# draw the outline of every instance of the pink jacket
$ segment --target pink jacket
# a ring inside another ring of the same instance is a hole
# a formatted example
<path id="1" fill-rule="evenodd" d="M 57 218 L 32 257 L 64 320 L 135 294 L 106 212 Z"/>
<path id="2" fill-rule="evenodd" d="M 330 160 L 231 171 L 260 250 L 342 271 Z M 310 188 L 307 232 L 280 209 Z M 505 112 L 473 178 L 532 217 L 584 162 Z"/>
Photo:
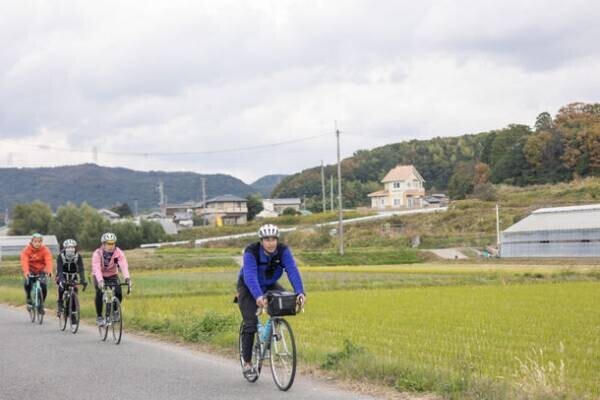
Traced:
<path id="1" fill-rule="evenodd" d="M 114 252 L 110 260 L 107 268 L 104 268 L 103 263 L 103 251 L 101 247 L 95 250 L 92 256 L 92 273 L 96 279 L 97 282 L 102 282 L 104 278 L 116 275 L 118 274 L 117 266 L 115 262 L 115 258 L 118 258 L 118 264 L 125 278 L 129 278 L 128 264 L 124 252 L 116 246 Z"/>

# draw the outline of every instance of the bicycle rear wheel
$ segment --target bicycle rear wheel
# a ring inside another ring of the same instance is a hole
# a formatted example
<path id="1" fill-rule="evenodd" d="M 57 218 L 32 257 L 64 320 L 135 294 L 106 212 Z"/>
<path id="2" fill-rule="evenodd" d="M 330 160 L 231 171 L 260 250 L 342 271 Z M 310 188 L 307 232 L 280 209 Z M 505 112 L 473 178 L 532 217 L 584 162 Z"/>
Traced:
<path id="1" fill-rule="evenodd" d="M 65 304 L 68 304 L 67 297 L 68 299 L 68 294 L 63 292 L 62 310 L 61 314 L 59 316 L 59 328 L 62 332 L 66 329 L 68 314 L 68 310 Z"/>
<path id="2" fill-rule="evenodd" d="M 36 292 L 32 290 L 31 292 L 30 290 L 30 300 L 31 304 L 26 305 L 31 323 L 34 323 L 36 318 L 35 293 Z"/>
<path id="3" fill-rule="evenodd" d="M 98 327 L 99 333 L 102 341 L 106 341 L 108 333 L 110 320 L 111 307 L 110 303 L 105 303 L 105 307 L 106 307 L 105 313 L 104 324 Z"/>
<path id="4" fill-rule="evenodd" d="M 43 323 L 44 315 L 44 307 L 42 291 L 43 290 L 39 289 L 36 292 L 37 299 L 36 303 L 37 305 L 36 309 L 37 314 L 36 317 L 38 324 L 42 324 Z"/>
<path id="5" fill-rule="evenodd" d="M 112 322 L 112 332 L 113 340 L 117 346 L 121 341 L 122 333 L 122 313 L 121 306 L 119 301 L 116 297 L 113 301 L 113 305 L 110 318 Z"/>
<path id="6" fill-rule="evenodd" d="M 284 318 L 276 318 L 272 323 L 272 330 L 270 356 L 270 365 L 273 379 L 278 388 L 283 391 L 287 391 L 292 386 L 295 377 L 297 360 L 296 347 L 293 333 L 290 325 Z"/>
<path id="7" fill-rule="evenodd" d="M 75 334 L 78 330 L 80 318 L 80 308 L 77 293 L 73 292 L 69 300 L 69 324 L 71 333 Z"/>
<path id="8" fill-rule="evenodd" d="M 245 379 L 250 382 L 254 382 L 258 380 L 262 366 L 262 362 L 260 362 L 260 344 L 259 340 L 258 333 L 254 333 L 254 338 L 252 356 L 251 362 L 257 373 L 256 375 L 250 377 L 245 375 L 243 375 Z M 243 370 L 245 362 L 243 358 L 242 333 L 243 335 L 244 322 L 242 321 L 240 325 L 239 334 L 239 350 L 240 364 Z"/>

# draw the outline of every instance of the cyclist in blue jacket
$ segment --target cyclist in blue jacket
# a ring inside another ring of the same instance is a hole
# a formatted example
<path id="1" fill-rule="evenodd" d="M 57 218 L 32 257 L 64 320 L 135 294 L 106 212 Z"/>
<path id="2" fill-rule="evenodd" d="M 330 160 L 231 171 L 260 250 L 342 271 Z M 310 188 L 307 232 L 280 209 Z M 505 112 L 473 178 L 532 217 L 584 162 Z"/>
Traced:
<path id="1" fill-rule="evenodd" d="M 267 307 L 266 291 L 281 291 L 285 289 L 277 283 L 285 271 L 292 286 L 300 301 L 305 302 L 305 294 L 301 276 L 291 251 L 288 247 L 279 241 L 279 228 L 271 223 L 260 227 L 258 234 L 260 241 L 249 245 L 244 251 L 243 265 L 240 271 L 237 286 L 237 300 L 244 323 L 242 335 L 242 353 L 244 361 L 243 373 L 248 377 L 255 373 L 251 362 L 254 337 L 257 330 L 258 320 L 256 314 L 258 307 Z"/>

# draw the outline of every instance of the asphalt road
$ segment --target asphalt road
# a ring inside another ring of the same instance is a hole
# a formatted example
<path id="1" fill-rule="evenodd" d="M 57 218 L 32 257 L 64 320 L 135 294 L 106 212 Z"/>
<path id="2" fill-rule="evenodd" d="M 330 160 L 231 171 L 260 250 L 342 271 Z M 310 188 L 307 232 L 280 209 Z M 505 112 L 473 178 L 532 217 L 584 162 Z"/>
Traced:
<path id="1" fill-rule="evenodd" d="M 100 342 L 96 328 L 82 325 L 76 335 L 59 331 L 56 318 L 48 312 L 43 325 L 31 324 L 25 310 L 0 305 L 0 400 L 40 399 L 47 400 L 85 399 L 89 400 L 209 399 L 284 399 L 288 400 L 312 399 L 372 399 L 353 393 L 346 392 L 311 378 L 297 376 L 293 387 L 286 393 L 279 391 L 273 383 L 268 366 L 258 381 L 253 384 L 246 382 L 241 375 L 239 365 L 236 361 L 129 334 L 125 330 L 122 343 L 117 346 L 110 342 Z"/>

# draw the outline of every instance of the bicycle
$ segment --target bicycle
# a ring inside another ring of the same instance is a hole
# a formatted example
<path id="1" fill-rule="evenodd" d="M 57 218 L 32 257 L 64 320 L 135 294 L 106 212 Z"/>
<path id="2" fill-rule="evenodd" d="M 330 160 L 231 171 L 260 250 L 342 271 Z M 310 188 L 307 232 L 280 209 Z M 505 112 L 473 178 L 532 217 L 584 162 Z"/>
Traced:
<path id="1" fill-rule="evenodd" d="M 41 280 L 45 280 L 45 273 L 39 274 L 29 274 L 28 279 L 33 281 L 30 291 L 30 297 L 32 304 L 27 306 L 31 322 L 33 323 L 37 320 L 38 324 L 42 325 L 45 312 L 44 309 L 44 305 L 43 294 L 41 286 Z"/>
<path id="2" fill-rule="evenodd" d="M 122 332 L 122 313 L 119 299 L 115 296 L 114 288 L 118 286 L 128 286 L 127 295 L 130 295 L 131 289 L 128 283 L 106 283 L 106 281 L 102 289 L 103 296 L 102 296 L 105 312 L 104 323 L 98 327 L 99 333 L 102 341 L 106 341 L 108 334 L 109 328 L 112 328 L 112 334 L 115 344 L 117 345 L 121 342 Z"/>
<path id="3" fill-rule="evenodd" d="M 256 314 L 259 318 L 264 312 L 269 315 L 264 325 L 258 319 L 258 330 L 255 334 L 252 356 L 252 365 L 257 374 L 252 376 L 243 375 L 250 382 L 256 382 L 259 378 L 264 360 L 269 359 L 273 380 L 279 390 L 286 391 L 290 389 L 295 379 L 297 360 L 296 344 L 291 326 L 287 320 L 282 316 L 293 315 L 303 311 L 303 303 L 297 300 L 297 296 L 292 293 L 268 292 L 267 297 L 269 302 L 267 308 L 260 307 Z M 239 336 L 240 362 L 243 369 L 245 363 L 243 358 L 242 343 L 242 336 L 244 325 L 243 320 L 240 325 Z"/>
<path id="4" fill-rule="evenodd" d="M 59 328 L 62 332 L 66 329 L 67 321 L 69 322 L 69 328 L 71 333 L 75 334 L 78 330 L 80 319 L 80 309 L 78 297 L 76 289 L 77 286 L 84 286 L 76 281 L 76 274 L 71 274 L 67 273 L 65 282 L 64 283 L 64 288 L 62 306 L 62 311 L 59 315 Z"/>

